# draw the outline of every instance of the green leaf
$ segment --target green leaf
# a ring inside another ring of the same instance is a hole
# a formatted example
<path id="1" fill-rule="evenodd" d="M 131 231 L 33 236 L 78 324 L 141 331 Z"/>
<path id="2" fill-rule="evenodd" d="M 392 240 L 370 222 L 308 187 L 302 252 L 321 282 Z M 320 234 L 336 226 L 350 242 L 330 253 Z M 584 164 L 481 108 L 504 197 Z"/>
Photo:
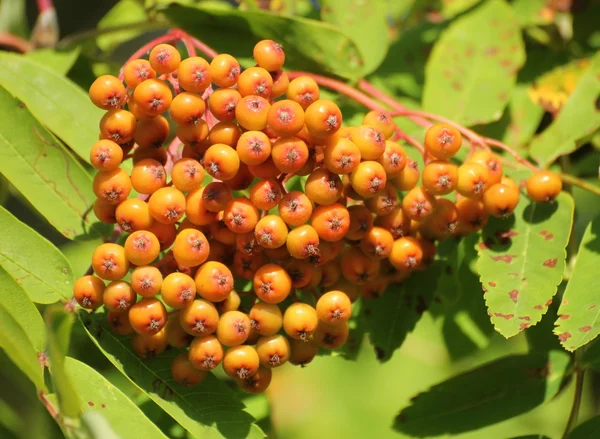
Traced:
<path id="1" fill-rule="evenodd" d="M 23 302 L 22 298 L 18 298 L 19 294 L 24 294 L 16 284 L 4 273 L 0 271 L 0 286 L 3 295 L 10 295 L 12 298 L 3 298 L 0 303 L 0 346 L 9 357 L 33 383 L 39 391 L 45 389 L 43 373 L 43 369 L 38 359 L 39 350 L 35 348 L 27 332 L 30 327 L 37 332 L 36 323 L 36 319 L 30 322 L 24 319 L 28 316 L 30 309 L 26 307 L 24 311 L 28 314 L 23 315 L 19 314 L 19 308 L 12 308 L 11 305 L 22 306 Z"/>
<path id="2" fill-rule="evenodd" d="M 438 290 L 442 269 L 441 261 L 437 261 L 425 270 L 416 272 L 409 278 L 401 283 L 390 286 L 382 296 L 375 301 L 365 304 L 368 325 L 371 343 L 374 347 L 378 360 L 385 362 L 390 360 L 395 350 L 401 346 L 408 333 L 412 331 L 424 312 L 428 309 L 430 303 Z"/>
<path id="3" fill-rule="evenodd" d="M 44 316 L 47 330 L 47 349 L 49 360 L 49 367 L 55 393 L 56 393 L 62 417 L 77 418 L 81 415 L 81 409 L 76 391 L 69 375 L 65 369 L 65 358 L 69 348 L 71 332 L 74 321 L 74 314 L 66 311 L 62 305 L 53 305 L 46 309 Z"/>
<path id="4" fill-rule="evenodd" d="M 142 22 L 147 20 L 146 11 L 143 4 L 137 0 L 120 0 L 98 23 L 98 29 L 103 29 L 120 26 L 125 26 L 130 24 Z M 121 43 L 139 36 L 142 32 L 138 30 L 129 30 L 121 32 L 113 32 L 98 36 L 96 40 L 98 47 L 105 51 L 110 51 L 117 47 Z"/>
<path id="5" fill-rule="evenodd" d="M 512 4 L 512 6 L 519 19 L 520 25 L 523 27 L 543 25 L 549 25 L 553 20 L 553 16 L 544 13 L 545 9 L 547 12 L 547 0 L 515 0 Z"/>
<path id="6" fill-rule="evenodd" d="M 509 6 L 502 0 L 489 0 L 472 12 L 458 19 L 444 32 L 435 46 L 427 63 L 426 70 L 423 104 L 425 110 L 447 116 L 457 122 L 469 126 L 498 120 L 507 104 L 516 81 L 516 74 L 525 61 L 525 52 L 517 17 Z"/>
<path id="7" fill-rule="evenodd" d="M 598 433 L 600 430 L 600 416 L 596 416 L 579 425 L 570 432 L 567 439 L 593 439 L 598 437 Z"/>
<path id="8" fill-rule="evenodd" d="M 0 268 L 0 305 L 4 306 L 25 331 L 30 343 L 35 350 L 39 353 L 43 352 L 45 347 L 45 328 L 43 320 L 39 312 L 25 291 L 11 276 L 1 265 Z"/>
<path id="9" fill-rule="evenodd" d="M 361 0 L 322 0 L 321 5 L 321 17 L 323 21 L 336 25 L 351 39 L 354 40 L 363 57 L 364 62 L 362 74 L 366 75 L 376 69 L 385 58 L 389 45 L 389 36 L 387 18 L 388 0 L 372 0 L 368 2 Z"/>
<path id="10" fill-rule="evenodd" d="M 525 198 L 521 200 L 513 215 L 506 219 L 492 218 L 484 229 L 478 248 L 480 258 L 476 266 L 485 292 L 484 296 L 492 322 L 499 333 L 508 338 L 537 323 L 545 313 L 562 279 L 565 268 L 566 246 L 568 242 L 573 221 L 574 204 L 571 195 L 562 192 L 554 203 L 534 203 Z"/>
<path id="11" fill-rule="evenodd" d="M 248 66 L 256 64 L 250 57 L 253 47 L 260 39 L 269 38 L 283 44 L 286 55 L 286 68 L 330 73 L 344 78 L 357 79 L 361 76 L 363 59 L 355 43 L 346 36 L 335 26 L 314 20 L 298 17 L 277 15 L 263 11 L 244 11 L 200 4 L 196 7 L 172 5 L 163 12 L 174 24 L 196 36 L 219 52 L 231 53 Z"/>
<path id="12" fill-rule="evenodd" d="M 98 124 L 103 114 L 102 110 L 94 106 L 89 99 L 86 92 L 71 81 L 44 64 L 25 56 L 0 51 L 0 84 L 7 89 L 27 106 L 35 117 L 68 145 L 84 160 L 89 162 L 89 149 L 98 139 Z"/>
<path id="13" fill-rule="evenodd" d="M 0 31 L 10 33 L 25 38 L 27 37 L 28 31 L 25 0 L 7 0 L 3 1 L 0 1 Z"/>
<path id="14" fill-rule="evenodd" d="M 0 86 L 0 171 L 55 228 L 65 236 L 71 239 L 90 233 L 92 228 L 94 235 L 101 235 L 92 224 L 94 216 L 90 212 L 95 197 L 92 188 L 92 178 L 64 146 L 42 126 L 38 122 L 21 102 L 10 95 L 8 91 Z M 2 65 L 0 60 L 0 77 L 2 70 Z"/>
<path id="15" fill-rule="evenodd" d="M 598 110 L 600 89 L 600 52 L 591 59 L 591 65 L 578 82 L 576 87 L 552 124 L 531 142 L 530 154 L 541 166 L 546 167 L 560 156 L 571 153 L 584 143 L 579 141 L 593 134 L 600 126 L 600 111 Z"/>
<path id="16" fill-rule="evenodd" d="M 262 431 L 253 423 L 254 419 L 247 413 L 243 411 L 243 405 L 226 385 L 210 373 L 201 384 L 192 388 L 183 387 L 174 381 L 170 372 L 171 362 L 178 352 L 168 351 L 151 360 L 140 359 L 132 349 L 130 337 L 116 335 L 111 330 L 105 314 L 97 312 L 92 315 L 83 312 L 79 313 L 86 331 L 92 340 L 115 367 L 125 375 L 142 391 L 195 437 L 200 438 L 264 438 Z"/>
<path id="17" fill-rule="evenodd" d="M 38 49 L 27 53 L 26 56 L 52 69 L 60 75 L 66 75 L 75 63 L 81 51 L 81 46 L 76 46 L 67 50 L 43 49 Z"/>
<path id="18" fill-rule="evenodd" d="M 104 417 L 121 438 L 130 438 L 138 436 L 149 438 L 167 438 L 144 414 L 129 398 L 100 374 L 89 366 L 75 359 L 67 357 L 65 363 L 65 371 L 76 389 L 79 396 L 80 406 L 85 408 L 86 415 L 90 412 L 100 414 Z M 97 421 L 92 418 L 90 425 L 101 425 L 101 421 Z M 96 437 L 108 437 L 103 434 Z"/>
<path id="19" fill-rule="evenodd" d="M 451 18 L 463 12 L 472 7 L 482 0 L 441 0 L 442 5 L 441 12 L 443 16 L 447 18 Z"/>
<path id="20" fill-rule="evenodd" d="M 3 233 L 3 237 L 0 241 L 0 264 L 18 284 L 22 286 L 34 302 L 41 303 L 52 303 L 62 298 L 67 299 L 72 296 L 72 286 L 74 282 L 74 276 L 67 260 L 51 243 L 32 229 L 22 223 L 5 209 L 0 206 L 0 223 Z"/>
<path id="21" fill-rule="evenodd" d="M 451 378 L 414 397 L 410 406 L 403 409 L 396 418 L 394 428 L 403 433 L 416 437 L 428 437 L 449 434 L 455 434 L 487 426 L 513 417 L 528 411 L 553 397 L 559 390 L 570 361 L 569 355 L 562 351 L 551 351 L 546 353 L 508 356 Z"/>
<path id="22" fill-rule="evenodd" d="M 91 436 L 92 439 L 121 439 L 121 437 L 117 435 L 102 413 L 96 410 L 82 412 L 81 420 L 83 425 L 87 431 Z M 162 434 L 159 429 L 159 434 Z M 126 419 L 127 422 L 130 419 Z"/>
<path id="23" fill-rule="evenodd" d="M 588 225 L 580 245 L 575 265 L 566 289 L 558 312 L 559 316 L 554 330 L 565 349 L 572 351 L 584 345 L 594 339 L 600 332 L 600 286 L 595 275 L 600 261 L 600 217 L 597 217 Z"/>

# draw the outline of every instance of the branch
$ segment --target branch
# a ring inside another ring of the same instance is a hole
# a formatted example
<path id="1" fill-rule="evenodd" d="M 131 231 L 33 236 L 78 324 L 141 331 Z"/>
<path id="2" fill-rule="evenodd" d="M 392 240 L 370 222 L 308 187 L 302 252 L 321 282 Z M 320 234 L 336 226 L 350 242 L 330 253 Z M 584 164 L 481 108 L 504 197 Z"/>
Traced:
<path id="1" fill-rule="evenodd" d="M 575 391 L 573 402 L 570 415 L 562 437 L 562 439 L 567 439 L 571 431 L 575 426 L 577 422 L 578 417 L 582 399 L 583 392 L 584 376 L 585 369 L 580 366 L 578 361 L 581 355 L 581 349 L 575 353 L 575 372 L 576 376 Z"/>
<path id="2" fill-rule="evenodd" d="M 25 53 L 30 51 L 34 48 L 31 42 L 20 37 L 9 33 L 4 32 L 0 32 L 0 46 L 10 49 L 12 49 L 20 53 Z"/>
<path id="3" fill-rule="evenodd" d="M 168 29 L 169 25 L 166 23 L 143 21 L 129 24 L 97 29 L 92 29 L 79 32 L 70 35 L 61 40 L 57 45 L 57 48 L 65 48 L 96 37 L 107 34 L 123 32 L 128 32 L 134 30 L 147 31 L 164 29 Z"/>

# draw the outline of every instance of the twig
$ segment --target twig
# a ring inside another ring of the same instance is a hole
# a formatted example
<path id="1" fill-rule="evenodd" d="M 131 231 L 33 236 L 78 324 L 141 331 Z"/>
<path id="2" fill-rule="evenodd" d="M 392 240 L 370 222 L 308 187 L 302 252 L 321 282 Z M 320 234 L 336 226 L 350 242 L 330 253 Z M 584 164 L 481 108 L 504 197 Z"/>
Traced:
<path id="1" fill-rule="evenodd" d="M 598 195 L 600 195 L 600 187 L 578 178 L 570 174 L 558 173 L 559 177 L 567 184 L 578 187 L 591 193 Z"/>
<path id="2" fill-rule="evenodd" d="M 490 145 L 501 149 L 507 152 L 520 163 L 526 166 L 535 172 L 537 172 L 539 169 L 521 156 L 513 149 L 504 143 L 497 140 L 485 137 L 484 139 L 486 143 Z"/>
<path id="3" fill-rule="evenodd" d="M 569 418 L 563 434 L 562 439 L 567 439 L 572 429 L 576 425 L 582 400 L 585 369 L 580 366 L 579 362 L 582 350 L 581 349 L 575 352 L 575 376 L 576 374 L 575 391 L 572 406 Z"/>
<path id="4" fill-rule="evenodd" d="M 194 47 L 201 51 L 203 53 L 208 57 L 212 59 L 218 55 L 218 53 L 210 47 L 204 43 L 197 39 L 190 36 L 191 37 L 189 37 Z"/>
<path id="5" fill-rule="evenodd" d="M 58 48 L 65 48 L 79 43 L 83 41 L 95 38 L 102 35 L 123 32 L 129 32 L 133 30 L 148 31 L 166 29 L 170 27 L 168 23 L 152 22 L 145 21 L 134 23 L 98 29 L 91 29 L 71 34 L 60 41 L 57 45 Z"/>
<path id="6" fill-rule="evenodd" d="M 20 37 L 9 33 L 4 32 L 0 32 L 0 45 L 6 48 L 13 49 L 20 53 L 25 53 L 30 51 L 34 48 L 31 42 Z"/>

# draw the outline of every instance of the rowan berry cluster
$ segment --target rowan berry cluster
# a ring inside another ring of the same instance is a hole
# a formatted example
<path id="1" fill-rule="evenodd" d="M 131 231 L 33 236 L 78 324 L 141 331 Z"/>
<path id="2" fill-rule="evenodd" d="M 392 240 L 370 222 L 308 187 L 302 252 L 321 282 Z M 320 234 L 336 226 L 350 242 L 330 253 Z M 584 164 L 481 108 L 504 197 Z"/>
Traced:
<path id="1" fill-rule="evenodd" d="M 120 335 L 132 334 L 133 349 L 144 359 L 158 355 L 169 346 L 182 351 L 172 363 L 172 374 L 179 383 L 196 385 L 218 364 L 248 392 L 262 392 L 270 384 L 272 369 L 289 362 L 300 366 L 309 363 L 320 349 L 338 349 L 348 339 L 352 304 L 359 296 L 369 300 L 380 296 L 391 282 L 400 282 L 416 270 L 424 270 L 436 254 L 435 242 L 480 230 L 490 215 L 508 216 L 519 202 L 519 187 L 503 174 L 501 160 L 485 149 L 477 152 L 459 166 L 450 160 L 462 145 L 461 133 L 454 126 L 439 124 L 428 129 L 424 144 L 430 159 L 421 172 L 399 143 L 390 140 L 397 130 L 388 112 L 370 111 L 359 127 L 342 127 L 342 112 L 334 102 L 321 98 L 318 84 L 308 75 L 290 80 L 282 69 L 286 55 L 279 44 L 265 39 L 253 48 L 257 65 L 243 70 L 235 58 L 223 53 L 209 62 L 195 55 L 182 60 L 177 48 L 161 43 L 152 49 L 148 59 L 131 60 L 123 67 L 123 81 L 113 76 L 100 76 L 88 90 L 93 104 L 107 111 L 100 121 L 100 139 L 91 149 L 90 162 L 99 171 L 94 180 L 95 214 L 102 222 L 116 224 L 127 234 L 122 243 L 101 244 L 92 255 L 93 273 L 77 280 L 73 293 L 80 306 L 93 310 L 104 305 L 112 329 Z M 551 201 L 561 190 L 560 180 L 552 173 L 539 173 L 527 182 L 528 193 L 535 201 Z M 164 147 L 171 136 L 172 121 L 182 150 Z M 301 176 L 301 190 L 286 191 L 292 176 Z M 130 173 L 120 165 L 130 158 L 134 164 Z M 244 280 L 252 285 L 248 291 L 234 287 Z M 444 196 L 454 193 L 456 202 Z M 130 199 L 132 189 L 140 195 Z"/>

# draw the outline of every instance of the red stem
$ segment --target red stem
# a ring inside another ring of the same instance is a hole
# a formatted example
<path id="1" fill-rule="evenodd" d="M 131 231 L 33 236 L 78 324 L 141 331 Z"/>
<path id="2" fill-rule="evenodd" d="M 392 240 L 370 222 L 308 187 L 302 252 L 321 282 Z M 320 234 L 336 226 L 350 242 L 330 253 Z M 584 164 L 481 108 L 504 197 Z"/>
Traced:
<path id="1" fill-rule="evenodd" d="M 54 0 L 38 0 L 36 1 L 38 9 L 38 10 L 40 14 L 52 8 L 54 8 L 53 1 Z"/>
<path id="2" fill-rule="evenodd" d="M 511 155 L 520 163 L 526 166 L 535 172 L 539 170 L 538 168 L 528 161 L 519 155 L 515 150 L 511 148 L 507 145 L 497 140 L 489 138 L 484 138 L 485 142 L 490 145 L 501 149 L 507 152 Z"/>
<path id="3" fill-rule="evenodd" d="M 166 43 L 174 41 L 179 40 L 181 37 L 180 33 L 173 31 L 161 36 L 156 38 L 152 40 L 133 53 L 129 58 L 124 64 L 119 74 L 119 79 L 123 81 L 124 70 L 124 66 L 130 62 L 141 57 L 151 50 L 155 46 L 162 43 Z"/>
<path id="4" fill-rule="evenodd" d="M 209 46 L 197 39 L 192 37 L 190 37 L 191 42 L 195 48 L 196 48 L 206 55 L 207 57 L 212 58 L 210 59 L 215 58 L 218 54 L 216 51 Z"/>
<path id="5" fill-rule="evenodd" d="M 190 37 L 186 35 L 187 36 L 182 36 L 181 40 L 185 46 L 188 53 L 189 57 L 193 57 L 197 56 L 196 50 Z"/>
<path id="6" fill-rule="evenodd" d="M 25 53 L 30 51 L 33 49 L 33 45 L 29 41 L 22 38 L 18 36 L 10 34 L 11 33 L 0 32 L 0 45 L 6 48 L 13 49 L 20 53 Z"/>

